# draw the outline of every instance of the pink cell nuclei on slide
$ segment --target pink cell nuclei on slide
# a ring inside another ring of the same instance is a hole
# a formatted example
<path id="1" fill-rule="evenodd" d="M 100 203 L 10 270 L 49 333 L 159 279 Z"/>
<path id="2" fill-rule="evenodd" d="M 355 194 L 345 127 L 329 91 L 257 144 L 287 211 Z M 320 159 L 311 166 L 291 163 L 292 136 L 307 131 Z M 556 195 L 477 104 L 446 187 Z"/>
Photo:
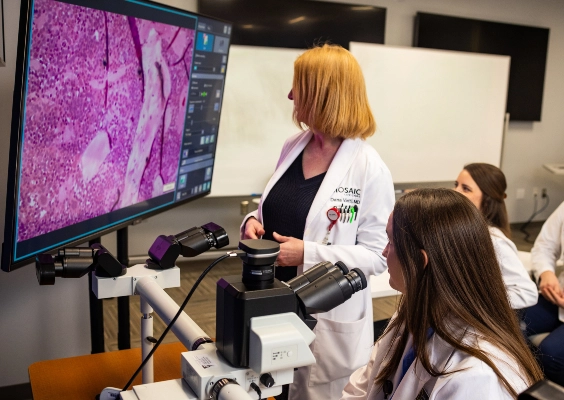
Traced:
<path id="1" fill-rule="evenodd" d="M 35 0 L 27 93 L 18 216 L 18 241 L 29 239 L 162 194 L 164 185 L 175 182 L 180 155 L 194 39 L 192 30 L 90 9 L 51 0 Z M 138 164 L 136 182 L 127 182 L 129 163 Z M 133 185 L 136 195 L 131 203 L 123 202 L 125 190 Z M 145 60 L 158 61 L 159 65 L 142 65 Z M 132 154 L 137 142 L 144 152 Z M 152 114 L 148 118 L 142 118 L 143 109 Z M 161 99 L 154 108 L 156 96 Z"/>

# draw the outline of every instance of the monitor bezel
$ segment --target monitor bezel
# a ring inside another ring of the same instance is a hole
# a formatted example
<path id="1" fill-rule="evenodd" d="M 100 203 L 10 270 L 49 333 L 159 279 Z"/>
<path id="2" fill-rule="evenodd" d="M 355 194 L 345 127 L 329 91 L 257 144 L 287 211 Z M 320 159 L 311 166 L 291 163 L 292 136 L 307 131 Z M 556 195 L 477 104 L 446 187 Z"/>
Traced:
<path id="1" fill-rule="evenodd" d="M 23 144 L 20 140 L 21 136 L 23 109 L 24 105 L 25 73 L 29 61 L 25 55 L 29 46 L 30 14 L 32 10 L 32 0 L 22 0 L 20 8 L 20 22 L 19 27 L 17 53 L 11 121 L 8 172 L 7 183 L 4 234 L 0 264 L 2 270 L 7 273 L 33 263 L 37 254 L 44 253 L 55 253 L 59 248 L 76 246 L 134 224 L 148 218 L 206 196 L 211 193 L 211 188 L 191 197 L 149 210 L 141 214 L 102 228 L 95 231 L 71 238 L 69 240 L 25 257 L 18 261 L 14 260 L 15 253 L 14 249 L 16 229 L 17 201 L 19 190 L 20 158 Z M 136 0 L 144 3 L 182 13 L 188 13 L 192 15 L 230 24 L 232 23 L 219 18 L 170 6 L 150 0 Z M 229 47 L 227 53 L 227 59 L 226 70 L 229 65 Z M 213 185 L 213 173 L 216 167 L 214 162 L 211 181 Z M 218 125 L 221 118 L 221 106 L 220 108 Z"/>

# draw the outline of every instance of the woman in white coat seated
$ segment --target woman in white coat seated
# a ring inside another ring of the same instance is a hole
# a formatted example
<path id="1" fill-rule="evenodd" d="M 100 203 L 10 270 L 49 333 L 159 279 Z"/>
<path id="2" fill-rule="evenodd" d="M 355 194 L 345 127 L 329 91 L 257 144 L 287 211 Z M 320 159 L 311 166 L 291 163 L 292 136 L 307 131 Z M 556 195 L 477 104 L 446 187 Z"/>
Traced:
<path id="1" fill-rule="evenodd" d="M 550 333 L 539 343 L 537 357 L 542 366 L 547 378 L 562 386 L 564 382 L 564 274 L 556 275 L 556 262 L 564 258 L 564 203 L 562 203 L 550 216 L 543 225 L 531 251 L 531 258 L 535 277 L 538 281 L 541 294 L 539 301 L 536 305 L 525 310 L 524 317 L 526 335 L 530 336 L 542 333 Z"/>
<path id="2" fill-rule="evenodd" d="M 511 309 L 505 292 L 498 290 L 503 282 L 486 222 L 480 212 L 463 196 L 449 189 L 420 189 L 405 195 L 397 202 L 387 224 L 388 244 L 384 252 L 390 275 L 390 285 L 402 293 L 397 311 L 383 335 L 376 343 L 368 364 L 354 372 L 343 392 L 342 399 L 397 400 L 425 399 L 438 400 L 513 399 L 528 387 L 544 378 L 521 333 L 516 315 Z"/>
<path id="3" fill-rule="evenodd" d="M 455 183 L 455 190 L 467 197 L 482 213 L 488 222 L 490 235 L 494 245 L 496 256 L 500 266 L 505 288 L 509 297 L 510 303 L 513 309 L 522 309 L 535 305 L 538 299 L 538 290 L 519 258 L 516 246 L 510 239 L 511 235 L 508 217 L 504 200 L 506 196 L 505 192 L 507 187 L 505 176 L 500 169 L 492 165 L 484 163 L 473 163 L 465 166 L 459 175 Z"/>
<path id="4" fill-rule="evenodd" d="M 394 203 L 393 185 L 390 172 L 374 148 L 363 140 L 374 133 L 376 125 L 368 103 L 362 71 L 354 57 L 340 46 L 326 44 L 306 51 L 295 60 L 293 84 L 288 98 L 294 102 L 294 121 L 305 130 L 293 136 L 285 142 L 275 171 L 264 191 L 257 211 L 248 215 L 241 226 L 241 235 L 243 239 L 260 237 L 281 242 L 281 252 L 277 260 L 276 277 L 285 281 L 306 270 L 321 261 L 343 261 L 349 268 L 361 268 L 366 276 L 382 273 L 387 268 L 382 253 L 386 243 L 385 225 Z M 317 362 L 312 366 L 299 368 L 290 387 L 289 398 L 302 400 L 334 399 L 339 397 L 351 373 L 368 362 L 373 340 L 373 319 L 371 295 L 369 289 L 357 293 L 345 303 L 326 313 L 317 314 L 316 337 L 311 346 Z M 252 155 L 248 165 L 252 171 Z"/>

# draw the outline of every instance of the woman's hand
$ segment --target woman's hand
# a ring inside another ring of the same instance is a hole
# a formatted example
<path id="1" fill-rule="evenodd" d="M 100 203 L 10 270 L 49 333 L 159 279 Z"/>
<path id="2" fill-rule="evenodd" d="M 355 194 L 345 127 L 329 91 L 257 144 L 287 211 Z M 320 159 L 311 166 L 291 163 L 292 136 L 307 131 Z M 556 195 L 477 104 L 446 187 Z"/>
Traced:
<path id="1" fill-rule="evenodd" d="M 553 271 L 545 271 L 540 275 L 539 288 L 542 295 L 549 301 L 557 305 L 564 304 L 564 300 L 563 299 L 564 295 L 560 287 L 558 279 Z"/>
<path id="2" fill-rule="evenodd" d="M 273 237 L 276 241 L 280 243 L 280 253 L 277 259 L 278 266 L 298 266 L 303 264 L 304 254 L 304 243 L 302 240 L 291 237 L 283 236 L 273 231 Z"/>
<path id="3" fill-rule="evenodd" d="M 243 239 L 258 239 L 266 233 L 261 223 L 254 217 L 250 217 L 245 224 L 245 228 L 243 234 Z"/>
<path id="4" fill-rule="evenodd" d="M 556 291 L 555 292 L 552 288 L 548 287 L 546 290 L 548 294 L 553 298 L 551 299 L 546 296 L 548 295 L 543 296 L 561 308 L 564 308 L 564 294 L 562 290 Z"/>

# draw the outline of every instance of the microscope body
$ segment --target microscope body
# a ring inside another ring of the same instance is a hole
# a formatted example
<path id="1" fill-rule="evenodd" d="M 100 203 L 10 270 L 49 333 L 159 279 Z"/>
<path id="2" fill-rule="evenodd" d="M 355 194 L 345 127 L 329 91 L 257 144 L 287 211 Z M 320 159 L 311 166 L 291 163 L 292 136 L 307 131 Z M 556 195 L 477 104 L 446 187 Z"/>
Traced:
<path id="1" fill-rule="evenodd" d="M 58 257 L 46 256 L 37 257 L 36 268 L 40 284 L 53 284 L 55 276 L 66 278 L 80 276 L 92 270 L 92 290 L 98 298 L 140 295 L 142 347 L 143 364 L 140 368 L 143 372 L 143 384 L 135 386 L 130 390 L 115 388 L 105 388 L 100 395 L 100 399 L 146 400 L 154 398 L 236 400 L 273 396 L 281 393 L 282 385 L 292 383 L 294 368 L 314 364 L 315 358 L 309 347 L 315 337 L 312 331 L 316 321 L 310 314 L 327 311 L 341 304 L 358 291 L 366 288 L 366 280 L 360 270 L 354 269 L 350 273 L 344 264 L 325 262 L 319 263 L 303 274 L 288 282 L 282 282 L 274 278 L 275 262 L 280 251 L 279 243 L 265 240 L 241 240 L 239 249 L 228 253 L 228 257 L 240 257 L 243 262 L 243 275 L 223 277 L 217 284 L 216 343 L 186 314 L 178 310 L 178 306 L 163 289 L 180 285 L 180 272 L 173 262 L 179 255 L 194 256 L 213 247 L 221 247 L 229 243 L 223 228 L 211 223 L 173 236 L 159 236 L 149 252 L 150 258 L 146 263 L 124 268 L 105 248 L 80 249 L 77 257 L 74 249 L 65 250 Z M 181 355 L 182 379 L 153 383 L 152 342 L 152 311 L 157 313 L 190 351 Z"/>
<path id="2" fill-rule="evenodd" d="M 298 313 L 298 303 L 296 295 L 288 286 L 276 279 L 270 284 L 259 287 L 248 286 L 243 282 L 242 277 L 238 275 L 221 278 L 217 283 L 216 308 L 216 345 L 226 359 L 233 365 L 239 367 L 249 367 L 249 343 L 251 318 L 284 313 Z"/>

